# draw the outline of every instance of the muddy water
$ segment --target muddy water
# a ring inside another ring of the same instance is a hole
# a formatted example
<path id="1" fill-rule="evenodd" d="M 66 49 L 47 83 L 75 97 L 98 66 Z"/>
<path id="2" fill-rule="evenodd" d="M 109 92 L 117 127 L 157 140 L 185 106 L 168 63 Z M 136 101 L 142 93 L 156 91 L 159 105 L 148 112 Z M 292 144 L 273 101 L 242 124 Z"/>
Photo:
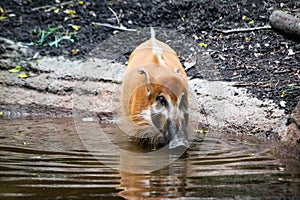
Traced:
<path id="1" fill-rule="evenodd" d="M 15 120 L 2 120 L 0 128 L 0 199 L 90 199 L 94 198 L 101 199 L 140 199 L 141 197 L 153 199 L 182 197 L 187 197 L 197 199 L 201 197 L 230 198 L 259 198 L 270 199 L 286 197 L 300 197 L 300 174 L 298 165 L 288 159 L 282 160 L 276 158 L 272 150 L 272 145 L 255 140 L 250 140 L 246 138 L 240 139 L 232 137 L 208 137 L 204 140 L 193 141 L 192 148 L 172 164 L 150 173 L 136 173 L 124 172 L 109 168 L 102 160 L 117 164 L 121 162 L 119 157 L 113 154 L 99 155 L 103 160 L 96 158 L 86 148 L 76 132 L 73 118 L 63 119 Z M 126 139 L 118 138 L 122 147 L 136 151 L 140 150 L 132 146 Z M 110 129 L 112 133 L 116 130 L 108 125 L 105 129 Z M 204 150 L 205 145 L 210 147 L 209 151 Z"/>

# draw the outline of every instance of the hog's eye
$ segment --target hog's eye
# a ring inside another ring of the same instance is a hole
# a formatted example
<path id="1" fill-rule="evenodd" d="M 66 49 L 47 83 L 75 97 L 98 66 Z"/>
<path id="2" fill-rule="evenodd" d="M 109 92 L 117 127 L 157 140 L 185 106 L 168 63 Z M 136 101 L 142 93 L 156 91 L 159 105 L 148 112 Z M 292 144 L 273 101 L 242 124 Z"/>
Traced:
<path id="1" fill-rule="evenodd" d="M 167 104 L 167 102 L 164 96 L 158 96 L 156 97 L 156 101 L 159 105 L 163 106 L 166 106 Z"/>

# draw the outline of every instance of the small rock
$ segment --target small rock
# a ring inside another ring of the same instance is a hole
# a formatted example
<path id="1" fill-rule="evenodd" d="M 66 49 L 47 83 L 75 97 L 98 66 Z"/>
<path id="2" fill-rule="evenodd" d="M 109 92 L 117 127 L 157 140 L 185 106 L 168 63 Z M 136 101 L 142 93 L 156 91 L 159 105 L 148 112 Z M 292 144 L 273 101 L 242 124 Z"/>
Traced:
<path id="1" fill-rule="evenodd" d="M 294 49 L 288 49 L 288 56 L 290 56 L 295 55 L 294 51 L 292 50 Z"/>
<path id="2" fill-rule="evenodd" d="M 286 108 L 286 103 L 287 102 L 283 101 L 278 102 L 280 103 L 280 106 L 284 108 L 285 106 Z"/>

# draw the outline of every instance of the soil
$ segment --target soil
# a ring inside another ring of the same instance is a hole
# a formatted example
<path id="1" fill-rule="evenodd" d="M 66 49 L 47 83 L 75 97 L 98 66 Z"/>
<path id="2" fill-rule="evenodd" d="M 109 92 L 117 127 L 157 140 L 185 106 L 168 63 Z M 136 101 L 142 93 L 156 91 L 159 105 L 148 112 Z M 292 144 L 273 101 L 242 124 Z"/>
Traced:
<path id="1" fill-rule="evenodd" d="M 300 2 L 292 0 L 273 0 L 257 1 L 241 0 L 237 1 L 225 0 L 202 0 L 194 1 L 190 0 L 150 1 L 139 0 L 125 1 L 116 0 L 106 1 L 63 1 L 59 0 L 53 1 L 33 0 L 2 0 L 0 4 L 1 8 L 0 36 L 27 44 L 35 52 L 39 52 L 40 55 L 55 56 L 62 55 L 72 59 L 85 59 L 89 57 L 89 53 L 100 43 L 109 37 L 118 33 L 115 29 L 106 27 L 93 25 L 94 22 L 118 26 L 118 22 L 128 29 L 134 29 L 152 26 L 175 30 L 186 35 L 197 42 L 207 44 L 204 48 L 211 56 L 219 69 L 223 80 L 237 82 L 236 87 L 245 87 L 256 96 L 263 99 L 267 98 L 273 100 L 289 114 L 300 100 L 300 70 L 299 66 L 300 54 L 300 44 L 290 38 L 285 37 L 271 30 L 265 30 L 224 34 L 220 33 L 218 29 L 225 30 L 269 25 L 268 18 L 273 10 L 280 9 L 299 17 Z M 58 31 L 41 41 L 41 31 L 58 26 L 62 26 Z M 57 47 L 47 45 L 55 40 L 55 36 L 68 35 L 75 41 L 62 40 Z M 130 52 L 124 52 L 125 60 L 130 56 Z M 79 30 L 75 30 L 73 25 L 81 26 Z M 4 51 L 0 46 L 0 53 Z M 8 66 L 1 66 L 2 70 Z"/>

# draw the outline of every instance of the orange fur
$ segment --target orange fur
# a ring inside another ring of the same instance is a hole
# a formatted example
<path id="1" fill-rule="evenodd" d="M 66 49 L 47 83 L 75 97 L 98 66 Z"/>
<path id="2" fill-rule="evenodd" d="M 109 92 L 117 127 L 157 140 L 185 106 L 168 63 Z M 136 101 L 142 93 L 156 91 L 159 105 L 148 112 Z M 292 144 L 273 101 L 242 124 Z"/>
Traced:
<path id="1" fill-rule="evenodd" d="M 149 109 L 154 102 L 157 95 L 163 94 L 167 94 L 173 102 L 177 102 L 178 98 L 184 94 L 187 96 L 188 91 L 187 76 L 183 68 L 175 51 L 166 44 L 152 37 L 152 38 L 141 44 L 131 53 L 125 73 L 122 85 L 121 101 L 123 114 L 131 120 L 135 124 L 142 126 L 152 125 L 151 123 L 143 118 L 140 114 L 143 111 Z M 147 85 L 145 76 L 139 72 L 142 68 L 149 74 L 150 84 Z M 150 89 L 150 95 L 146 92 Z"/>

